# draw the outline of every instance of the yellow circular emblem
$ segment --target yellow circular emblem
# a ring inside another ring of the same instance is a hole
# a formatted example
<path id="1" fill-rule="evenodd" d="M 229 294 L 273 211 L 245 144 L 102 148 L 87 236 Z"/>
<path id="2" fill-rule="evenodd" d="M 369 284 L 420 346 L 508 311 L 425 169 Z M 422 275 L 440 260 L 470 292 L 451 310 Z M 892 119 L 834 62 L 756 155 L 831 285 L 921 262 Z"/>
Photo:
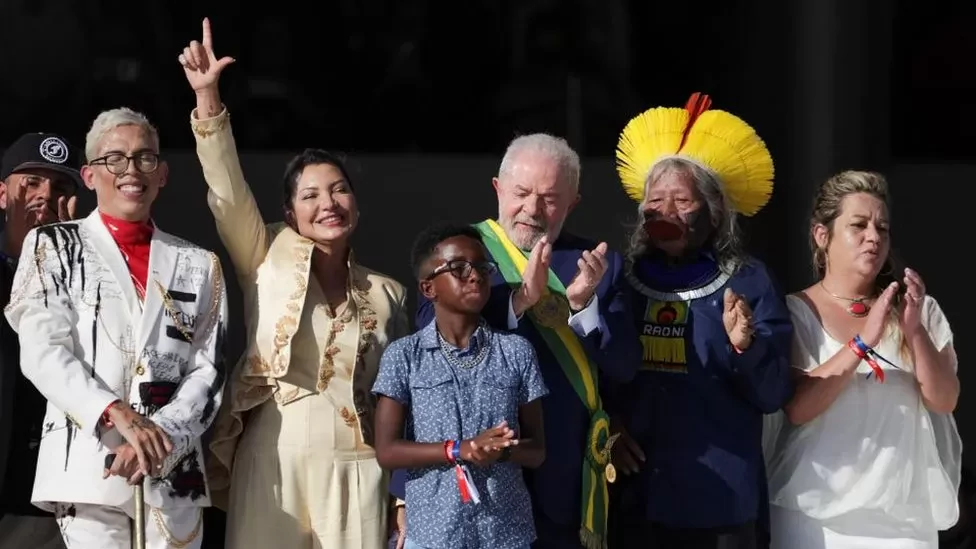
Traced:
<path id="1" fill-rule="evenodd" d="M 609 428 L 609 422 L 607 418 L 599 416 L 592 421 L 590 430 L 589 443 L 589 457 L 598 470 L 609 462 L 609 451 L 607 447 L 607 442 L 610 437 Z"/>
<path id="2" fill-rule="evenodd" d="M 541 324 L 546 327 L 555 329 L 556 328 L 567 325 L 570 314 L 570 310 L 569 305 L 565 297 L 559 294 L 547 293 L 541 297 L 537 303 L 530 310 L 531 315 Z"/>
<path id="3" fill-rule="evenodd" d="M 617 471 L 611 461 L 611 454 L 612 448 L 620 434 L 610 434 L 609 418 L 603 410 L 598 410 L 591 419 L 588 436 L 588 444 L 586 457 L 597 474 L 602 474 L 608 482 L 613 483 L 617 477 Z"/>

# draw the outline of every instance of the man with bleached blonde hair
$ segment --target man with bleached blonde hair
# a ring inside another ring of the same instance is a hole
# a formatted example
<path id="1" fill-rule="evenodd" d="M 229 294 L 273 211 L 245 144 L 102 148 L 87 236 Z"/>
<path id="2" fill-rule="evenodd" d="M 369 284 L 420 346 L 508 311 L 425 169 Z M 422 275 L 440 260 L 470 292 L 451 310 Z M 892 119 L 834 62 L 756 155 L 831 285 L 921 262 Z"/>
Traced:
<path id="1" fill-rule="evenodd" d="M 210 505 L 200 441 L 220 405 L 225 375 L 221 350 L 226 316 L 226 295 L 219 261 L 211 252 L 157 229 L 150 217 L 151 207 L 169 172 L 160 157 L 158 133 L 144 115 L 123 107 L 100 113 L 86 139 L 87 164 L 81 168 L 81 179 L 97 196 L 97 210 L 84 219 L 37 227 L 28 233 L 14 281 L 15 292 L 4 312 L 12 328 L 19 334 L 22 372 L 48 401 L 32 498 L 34 505 L 55 512 L 65 544 L 72 549 L 130 548 L 130 521 L 139 506 L 146 511 L 145 539 L 148 549 L 171 547 L 199 548 L 202 541 L 202 507 Z M 132 485 L 144 485 L 144 500 L 135 500 Z"/>

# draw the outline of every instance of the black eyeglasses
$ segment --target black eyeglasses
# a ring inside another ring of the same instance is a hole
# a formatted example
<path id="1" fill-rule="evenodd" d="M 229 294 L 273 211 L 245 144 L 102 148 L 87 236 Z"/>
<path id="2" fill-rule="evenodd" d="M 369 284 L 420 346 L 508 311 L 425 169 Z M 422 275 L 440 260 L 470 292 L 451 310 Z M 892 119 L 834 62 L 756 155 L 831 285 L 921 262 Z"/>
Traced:
<path id="1" fill-rule="evenodd" d="M 466 260 L 453 260 L 436 268 L 427 276 L 425 280 L 430 280 L 441 274 L 449 272 L 454 277 L 461 280 L 469 278 L 473 270 L 477 270 L 483 276 L 488 277 L 497 271 L 497 267 L 495 263 L 488 261 L 472 263 Z"/>
<path id="2" fill-rule="evenodd" d="M 90 161 L 88 165 L 104 165 L 107 171 L 114 175 L 120 175 L 126 172 L 129 166 L 130 162 L 134 161 L 136 170 L 144 174 L 150 174 L 158 170 L 160 158 L 158 154 L 150 151 L 143 151 L 130 156 L 120 153 L 112 153 L 102 157 Z"/>

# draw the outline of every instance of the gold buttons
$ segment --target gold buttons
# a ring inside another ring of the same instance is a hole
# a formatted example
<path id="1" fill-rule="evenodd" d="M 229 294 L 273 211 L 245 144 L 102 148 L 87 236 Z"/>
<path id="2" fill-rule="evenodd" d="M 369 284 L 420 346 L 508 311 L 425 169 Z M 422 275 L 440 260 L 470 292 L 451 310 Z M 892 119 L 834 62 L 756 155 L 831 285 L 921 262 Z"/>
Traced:
<path id="1" fill-rule="evenodd" d="M 145 373 L 145 369 L 143 365 L 139 363 L 135 369 L 135 373 L 140 376 L 144 374 Z"/>

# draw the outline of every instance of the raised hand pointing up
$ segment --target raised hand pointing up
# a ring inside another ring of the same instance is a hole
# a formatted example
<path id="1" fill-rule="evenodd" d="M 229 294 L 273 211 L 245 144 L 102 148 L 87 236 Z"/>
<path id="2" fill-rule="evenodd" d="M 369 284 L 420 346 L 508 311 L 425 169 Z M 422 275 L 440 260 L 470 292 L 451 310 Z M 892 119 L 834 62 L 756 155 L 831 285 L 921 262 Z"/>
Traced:
<path id="1" fill-rule="evenodd" d="M 220 74 L 224 68 L 233 63 L 234 59 L 230 57 L 217 58 L 213 49 L 213 40 L 210 22 L 208 18 L 204 18 L 202 24 L 202 43 L 195 40 L 191 41 L 178 58 L 180 63 L 183 67 L 187 80 L 194 91 L 198 93 L 216 87 Z"/>

